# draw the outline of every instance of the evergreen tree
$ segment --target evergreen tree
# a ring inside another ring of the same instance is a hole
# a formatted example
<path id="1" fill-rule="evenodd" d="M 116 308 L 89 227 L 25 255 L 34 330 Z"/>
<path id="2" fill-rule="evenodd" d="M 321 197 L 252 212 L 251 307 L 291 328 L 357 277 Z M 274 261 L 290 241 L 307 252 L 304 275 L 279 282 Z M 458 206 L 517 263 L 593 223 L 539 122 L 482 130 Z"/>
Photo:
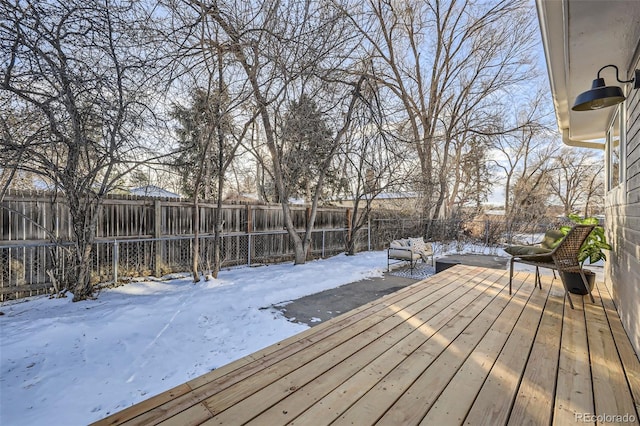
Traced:
<path id="1" fill-rule="evenodd" d="M 223 106 L 226 102 L 226 95 L 219 96 L 218 93 L 211 93 L 202 88 L 197 88 L 192 92 L 190 105 L 186 107 L 179 105 L 174 106 L 173 115 L 180 125 L 176 130 L 179 146 L 179 154 L 173 166 L 181 177 L 181 184 L 184 194 L 190 197 L 194 197 L 196 177 L 199 173 L 202 166 L 199 198 L 210 199 L 218 196 L 216 189 L 216 182 L 219 171 L 219 153 L 217 143 L 217 130 L 219 114 L 217 108 L 218 101 Z M 224 129 L 230 130 L 231 124 L 223 116 L 220 123 Z"/>
<path id="2" fill-rule="evenodd" d="M 299 100 L 291 103 L 282 128 L 282 137 L 283 141 L 281 158 L 287 192 L 289 197 L 297 197 L 304 198 L 306 202 L 311 202 L 312 190 L 321 171 L 320 167 L 332 153 L 333 147 L 333 140 L 330 129 L 316 103 L 306 95 L 302 95 Z M 330 186 L 337 177 L 336 170 L 326 170 L 325 187 Z"/>

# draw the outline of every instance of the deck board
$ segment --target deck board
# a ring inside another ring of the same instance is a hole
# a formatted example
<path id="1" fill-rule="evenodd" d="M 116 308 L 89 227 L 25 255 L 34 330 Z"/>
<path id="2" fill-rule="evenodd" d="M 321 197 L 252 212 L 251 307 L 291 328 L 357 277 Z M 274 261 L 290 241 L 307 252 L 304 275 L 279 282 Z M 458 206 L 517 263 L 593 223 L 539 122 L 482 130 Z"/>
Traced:
<path id="1" fill-rule="evenodd" d="M 162 424 L 166 425 L 229 424 L 279 425 L 365 424 L 561 424 L 576 423 L 576 413 L 634 416 L 637 424 L 640 389 L 640 366 L 604 284 L 595 289 L 596 304 L 573 295 L 576 310 L 569 309 L 560 281 L 544 276 L 542 290 L 535 288 L 533 274 L 516 273 L 513 296 L 508 294 L 508 274 L 504 271 L 459 265 L 282 341 L 103 419 L 96 424 Z"/>
<path id="2" fill-rule="evenodd" d="M 628 337 L 622 326 L 621 320 L 617 313 L 611 296 L 605 285 L 599 282 L 596 288 L 597 295 L 601 298 L 609 325 L 623 366 L 636 407 L 636 411 L 640 413 L 640 361 L 634 350 Z"/>
<path id="3" fill-rule="evenodd" d="M 294 359 L 290 358 L 273 366 L 275 374 L 289 373 L 268 384 L 263 381 L 242 382 L 247 391 L 242 393 L 234 406 L 218 415 L 220 424 L 226 424 L 243 419 L 249 420 L 261 413 L 254 410 L 273 405 L 332 367 L 339 361 L 352 356 L 359 350 L 364 348 L 368 343 L 378 339 L 388 333 L 396 336 L 394 340 L 399 341 L 406 335 L 398 332 L 397 327 L 406 323 L 405 318 L 394 312 L 392 303 L 384 314 L 367 318 L 361 321 L 360 326 L 353 326 L 345 331 L 348 337 L 330 338 L 324 340 L 322 351 L 314 346 Z M 449 305 L 457 300 L 464 300 L 465 287 L 446 287 L 442 290 L 453 289 L 448 294 L 433 293 L 408 305 L 405 309 L 405 314 L 414 318 L 418 314 L 431 315 L 432 312 L 437 312 L 436 316 L 441 315 Z M 206 400 L 206 405 L 216 413 L 224 408 L 221 403 L 215 396 Z M 337 380 L 336 374 L 328 375 L 332 380 Z M 289 368 L 288 363 L 293 363 L 297 369 Z M 370 356 L 367 349 L 365 355 Z M 260 390 L 255 392 L 257 386 Z"/>
<path id="4" fill-rule="evenodd" d="M 556 387 L 556 381 L 560 350 L 563 311 L 565 307 L 563 292 L 557 292 L 552 289 L 546 302 L 543 315 L 531 350 L 511 413 L 509 417 L 508 424 L 513 426 L 550 424 L 553 413 L 553 403 Z"/>
<path id="5" fill-rule="evenodd" d="M 359 399 L 395 368 L 402 359 L 417 349 L 417 342 L 410 341 L 410 343 L 401 342 L 371 363 L 363 367 L 360 371 L 312 406 L 296 419 L 292 424 L 309 424 L 316 420 L 321 424 L 333 421 L 340 413 L 349 408 L 352 402 Z M 416 333 L 422 333 L 421 329 L 416 329 Z M 414 334 L 413 338 L 420 337 Z"/>
<path id="6" fill-rule="evenodd" d="M 491 288 L 495 283 L 483 282 L 454 304 L 448 306 L 439 328 L 434 327 L 430 324 L 417 330 L 429 337 L 419 348 L 407 355 L 402 354 L 401 362 L 374 387 L 341 416 L 339 423 L 348 424 L 370 424 L 376 421 L 382 412 L 390 415 L 391 419 L 380 418 L 382 425 L 390 420 L 392 424 L 406 424 L 393 420 L 394 413 L 392 409 L 408 394 L 409 403 L 400 404 L 400 410 L 414 402 L 414 397 L 410 395 L 414 386 L 420 387 L 419 380 L 424 370 L 431 370 L 431 365 L 449 348 L 453 341 L 467 326 L 476 315 L 497 295 L 499 291 L 491 292 Z M 400 417 L 404 416 L 410 413 L 400 413 Z"/>
<path id="7" fill-rule="evenodd" d="M 629 386 L 624 373 L 624 369 L 614 342 L 613 336 L 601 304 L 600 294 L 594 294 L 596 304 L 584 303 L 587 325 L 587 330 L 595 406 L 595 412 L 600 413 L 613 414 L 636 412 Z"/>
<path id="8" fill-rule="evenodd" d="M 553 423 L 557 425 L 576 423 L 576 413 L 594 413 L 593 398 L 586 326 L 584 314 L 584 300 L 576 300 L 574 304 L 575 309 L 565 309 L 563 321 L 562 340 L 560 354 L 554 409 Z M 587 424 L 595 424 L 592 422 L 583 422 Z"/>
<path id="9" fill-rule="evenodd" d="M 529 296 L 526 291 L 518 291 L 524 283 L 522 276 L 514 278 L 514 293 L 513 297 L 508 297 L 508 292 L 501 295 L 508 300 L 513 299 L 514 303 L 509 303 L 497 316 L 490 328 L 451 380 L 448 385 L 438 397 L 431 408 L 421 422 L 422 425 L 461 424 L 466 417 L 469 410 L 515 325 L 514 319 L 519 317 Z"/>
<path id="10" fill-rule="evenodd" d="M 435 400 L 445 388 L 466 359 L 495 320 L 498 312 L 502 310 L 508 302 L 508 298 L 501 292 L 507 284 L 506 275 L 498 285 L 491 288 L 480 298 L 476 299 L 472 305 L 464 309 L 449 327 L 443 335 L 446 339 L 452 335 L 452 340 L 444 341 L 447 346 L 414 382 L 386 412 L 379 421 L 380 424 L 396 425 L 401 424 L 416 424 L 420 422 Z"/>
<path id="11" fill-rule="evenodd" d="M 517 319 L 516 323 L 481 389 L 478 394 L 465 420 L 465 424 L 474 425 L 488 425 L 505 424 L 508 419 L 513 400 L 517 392 L 523 370 L 526 365 L 536 332 L 540 322 L 550 287 L 546 286 L 542 291 L 535 291 L 531 292 L 525 308 Z"/>

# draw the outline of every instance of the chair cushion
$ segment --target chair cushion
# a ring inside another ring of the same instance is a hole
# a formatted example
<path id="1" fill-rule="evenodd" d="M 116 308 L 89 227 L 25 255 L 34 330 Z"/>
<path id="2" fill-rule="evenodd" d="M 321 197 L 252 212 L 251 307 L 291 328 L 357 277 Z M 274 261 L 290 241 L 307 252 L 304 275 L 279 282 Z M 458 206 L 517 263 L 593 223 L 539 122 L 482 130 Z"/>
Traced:
<path id="1" fill-rule="evenodd" d="M 426 249 L 426 244 L 422 238 L 409 238 L 408 240 L 409 242 L 409 246 L 415 250 L 416 251 L 425 251 Z"/>
<path id="2" fill-rule="evenodd" d="M 431 243 L 427 243 L 421 238 L 409 238 L 410 247 L 416 252 L 418 252 L 422 258 L 426 263 L 428 257 L 433 255 L 433 249 Z"/>
<path id="3" fill-rule="evenodd" d="M 541 247 L 547 249 L 551 250 L 556 247 L 565 236 L 560 230 L 556 229 L 551 229 L 546 232 L 543 239 L 540 244 Z"/>
<path id="4" fill-rule="evenodd" d="M 504 251 L 513 256 L 523 256 L 549 253 L 553 250 L 537 246 L 529 246 L 513 245 L 505 248 Z"/>
<path id="5" fill-rule="evenodd" d="M 511 255 L 515 257 L 519 257 L 544 254 L 549 253 L 553 250 L 538 246 L 529 246 L 513 245 L 505 248 L 504 251 Z M 546 257 L 542 257 L 536 258 L 536 261 L 545 262 L 553 262 L 551 256 Z"/>
<path id="6" fill-rule="evenodd" d="M 399 239 L 397 240 L 393 240 L 390 244 L 390 246 L 391 248 L 396 247 L 409 247 L 409 240 L 407 239 Z"/>

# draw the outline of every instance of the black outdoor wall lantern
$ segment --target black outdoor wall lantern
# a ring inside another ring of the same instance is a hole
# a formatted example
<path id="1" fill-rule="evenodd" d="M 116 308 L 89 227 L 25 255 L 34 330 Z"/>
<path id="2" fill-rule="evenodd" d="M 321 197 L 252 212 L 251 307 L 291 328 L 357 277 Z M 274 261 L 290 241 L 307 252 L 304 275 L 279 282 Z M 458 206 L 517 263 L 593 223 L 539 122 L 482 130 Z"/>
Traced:
<path id="1" fill-rule="evenodd" d="M 625 97 L 622 90 L 619 86 L 606 86 L 604 79 L 600 77 L 600 73 L 606 68 L 611 67 L 615 68 L 616 72 L 616 78 L 619 83 L 634 83 L 634 89 L 640 88 L 640 70 L 636 69 L 634 73 L 634 78 L 627 81 L 623 81 L 619 79 L 617 66 L 609 64 L 603 67 L 597 72 L 597 78 L 593 81 L 591 89 L 578 95 L 572 108 L 573 111 L 583 111 L 594 110 L 616 105 L 624 101 Z"/>

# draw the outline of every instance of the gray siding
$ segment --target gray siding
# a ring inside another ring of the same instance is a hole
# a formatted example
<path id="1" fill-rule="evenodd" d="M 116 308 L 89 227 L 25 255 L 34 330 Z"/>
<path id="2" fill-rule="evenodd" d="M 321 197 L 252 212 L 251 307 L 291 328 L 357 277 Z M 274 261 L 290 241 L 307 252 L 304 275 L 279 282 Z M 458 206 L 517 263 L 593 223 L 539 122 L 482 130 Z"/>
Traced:
<path id="1" fill-rule="evenodd" d="M 606 199 L 606 216 L 608 236 L 614 248 L 609 257 L 606 276 L 607 286 L 612 290 L 614 299 L 624 326 L 637 354 L 640 354 L 640 192 L 640 90 L 632 90 L 626 102 L 627 113 L 626 130 L 627 128 L 623 185 L 608 193 Z"/>

